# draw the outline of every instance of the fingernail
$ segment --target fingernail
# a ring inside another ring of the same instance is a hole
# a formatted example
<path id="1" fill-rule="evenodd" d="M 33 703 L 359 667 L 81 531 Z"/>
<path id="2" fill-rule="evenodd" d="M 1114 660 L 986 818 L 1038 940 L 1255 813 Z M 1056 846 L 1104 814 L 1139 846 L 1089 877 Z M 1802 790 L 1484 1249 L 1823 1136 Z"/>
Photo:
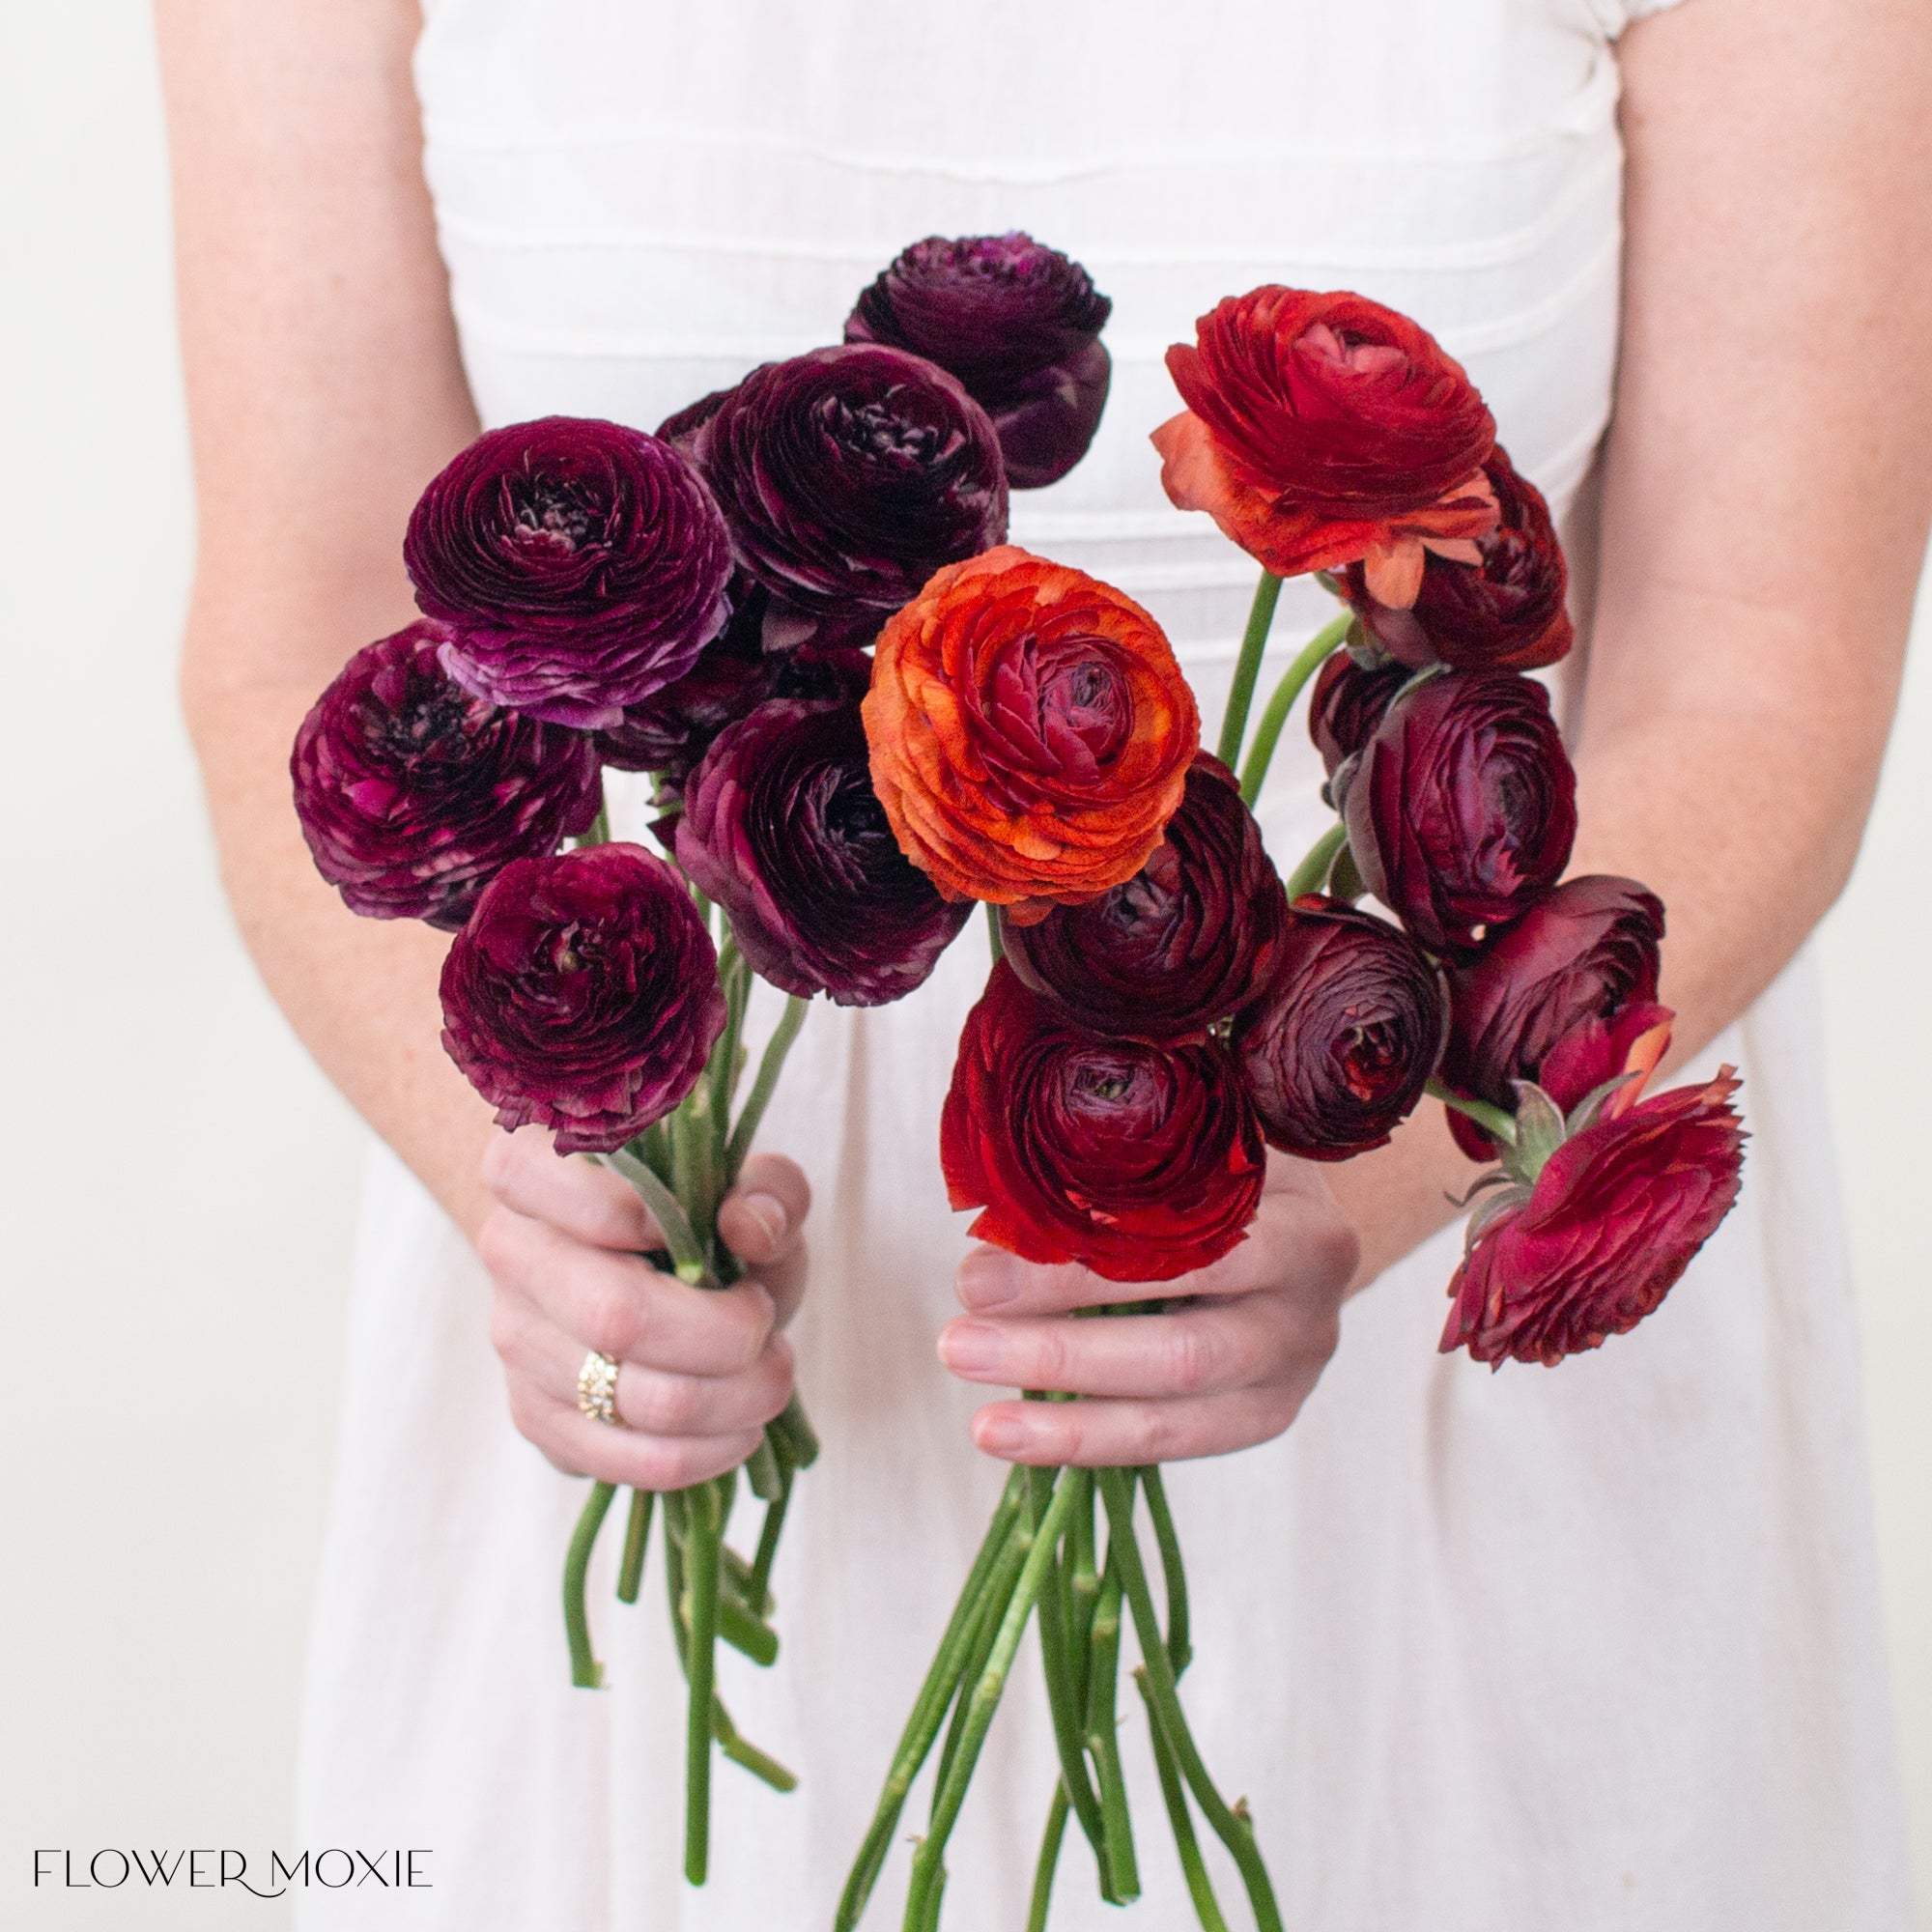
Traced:
<path id="1" fill-rule="evenodd" d="M 997 1412 L 983 1415 L 975 1423 L 976 1443 L 981 1450 L 992 1453 L 1008 1453 L 1021 1448 L 1029 1438 L 1030 1431 L 1027 1421 L 1009 1412 Z"/>
<path id="2" fill-rule="evenodd" d="M 1009 1303 L 1020 1294 L 1022 1284 L 1021 1264 L 1014 1257 L 994 1249 L 981 1249 L 971 1253 L 961 1264 L 956 1281 L 960 1297 L 970 1307 L 988 1308 Z"/>
<path id="3" fill-rule="evenodd" d="M 786 1216 L 782 1205 L 775 1198 L 765 1194 L 755 1193 L 743 1198 L 742 1208 L 757 1224 L 769 1243 L 776 1247 L 786 1232 Z"/>
<path id="4" fill-rule="evenodd" d="M 998 1368 L 1004 1356 L 1004 1341 L 998 1330 L 990 1324 L 969 1321 L 952 1322 L 941 1334 L 939 1346 L 942 1360 L 949 1369 L 965 1374 L 988 1373 Z"/>

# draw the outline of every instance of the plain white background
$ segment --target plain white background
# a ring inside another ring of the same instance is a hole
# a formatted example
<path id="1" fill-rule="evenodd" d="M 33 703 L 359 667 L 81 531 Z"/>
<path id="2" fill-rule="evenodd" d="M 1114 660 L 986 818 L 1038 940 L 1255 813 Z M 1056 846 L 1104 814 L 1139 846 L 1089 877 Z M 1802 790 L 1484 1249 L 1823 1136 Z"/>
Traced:
<path id="1" fill-rule="evenodd" d="M 0 639 L 4 639 L 5 947 L 0 949 L 0 1179 L 4 1179 L 0 1659 L 0 1922 L 30 1927 L 284 1925 L 289 1908 L 238 1895 L 31 1889 L 34 1847 L 237 1846 L 257 1865 L 290 1843 L 290 1768 L 299 1661 L 330 1452 L 344 1281 L 363 1134 L 268 1003 L 227 922 L 174 696 L 172 665 L 190 564 L 192 515 L 173 323 L 165 161 L 147 8 L 137 0 L 55 8 L 0 0 Z M 1837 1141 L 1860 1285 L 1890 1650 L 1922 1895 L 1932 1907 L 1932 1408 L 1921 1392 L 1932 1352 L 1932 1221 L 1923 1096 L 1931 1085 L 1932 685 L 1921 641 L 1859 872 L 1822 935 Z"/>

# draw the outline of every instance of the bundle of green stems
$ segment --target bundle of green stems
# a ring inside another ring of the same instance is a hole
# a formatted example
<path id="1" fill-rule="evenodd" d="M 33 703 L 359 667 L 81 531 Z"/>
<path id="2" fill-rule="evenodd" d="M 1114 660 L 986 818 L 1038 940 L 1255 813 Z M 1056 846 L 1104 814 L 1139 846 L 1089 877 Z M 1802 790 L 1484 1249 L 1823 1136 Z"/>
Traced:
<path id="1" fill-rule="evenodd" d="M 739 1734 L 716 1689 L 716 1649 L 720 1639 L 763 1667 L 780 1655 L 770 1579 L 797 1472 L 814 1461 L 819 1447 L 796 1393 L 742 1469 L 749 1488 L 765 1508 L 753 1556 L 749 1561 L 724 1542 L 740 1478 L 737 1470 L 663 1496 L 664 1556 L 673 1644 L 689 1689 L 685 1757 L 685 1874 L 693 1885 L 704 1884 L 708 1869 L 712 1748 L 781 1792 L 796 1788 L 796 1776 Z M 637 1190 L 663 1235 L 664 1247 L 651 1258 L 691 1285 L 718 1290 L 738 1278 L 738 1264 L 717 1236 L 717 1212 L 740 1171 L 805 1016 L 808 1003 L 790 997 L 734 1120 L 732 1107 L 748 1058 L 742 1038 L 753 976 L 719 908 L 721 984 L 726 1000 L 726 1024 L 695 1088 L 677 1109 L 605 1160 Z M 568 1548 L 563 1578 L 563 1607 L 574 1686 L 600 1689 L 604 1673 L 591 1646 L 585 1582 L 593 1549 L 615 1498 L 616 1485 L 594 1481 Z M 615 1590 L 619 1602 L 638 1602 L 657 1496 L 632 1491 Z M 708 923 L 715 910 L 693 893 Z"/>

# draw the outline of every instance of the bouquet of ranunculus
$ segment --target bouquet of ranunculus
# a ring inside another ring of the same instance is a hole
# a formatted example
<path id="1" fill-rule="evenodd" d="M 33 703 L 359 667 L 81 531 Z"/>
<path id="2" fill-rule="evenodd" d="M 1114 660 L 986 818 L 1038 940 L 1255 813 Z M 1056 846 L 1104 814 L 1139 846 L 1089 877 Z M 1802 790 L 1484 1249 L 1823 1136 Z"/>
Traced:
<path id="1" fill-rule="evenodd" d="M 356 654 L 304 720 L 292 758 L 297 809 L 318 867 L 358 914 L 419 918 L 456 934 L 442 973 L 443 1046 L 510 1130 L 535 1122 L 553 1130 L 557 1152 L 601 1156 L 638 1190 L 663 1240 L 659 1260 L 686 1283 L 716 1288 L 735 1271 L 715 1225 L 813 994 L 857 1007 L 892 1002 L 921 985 L 971 912 L 902 855 L 874 789 L 861 712 L 876 633 L 934 575 L 1005 540 L 1009 488 L 1050 484 L 1088 449 L 1108 390 L 1107 301 L 1068 259 L 1017 235 L 917 243 L 861 294 L 840 344 L 763 367 L 647 434 L 612 423 L 554 417 L 488 432 L 432 480 L 410 520 L 404 554 L 424 618 Z M 689 1684 L 686 1872 L 705 1878 L 712 1747 L 782 1790 L 793 1776 L 739 1736 L 714 1688 L 718 1638 L 766 1665 L 778 1655 L 769 1578 L 795 1475 L 816 1452 L 795 1399 L 743 1468 L 766 1514 L 751 1560 L 724 1546 L 737 1473 L 664 1495 L 672 1637 Z M 599 1685 L 585 1605 L 585 1572 L 615 1491 L 593 1483 L 564 1564 L 564 1612 L 574 1682 Z M 602 768 L 652 774 L 663 856 L 609 838 Z M 740 1099 L 747 1004 L 754 975 L 789 996 L 748 1093 Z M 618 1360 L 593 1350 L 579 1378 L 579 1407 L 595 1422 L 618 1423 Z M 631 1496 L 616 1595 L 639 1595 L 655 1496 Z"/>
<path id="2" fill-rule="evenodd" d="M 1640 1101 L 1672 1018 L 1656 1001 L 1662 906 L 1630 880 L 1563 877 L 1576 829 L 1575 780 L 1536 669 L 1569 650 L 1564 564 L 1546 503 L 1495 444 L 1493 419 L 1463 371 L 1414 324 L 1362 298 L 1268 288 L 1221 303 L 1167 359 L 1187 409 L 1154 432 L 1171 500 L 1208 513 L 1264 567 L 1214 757 L 1200 753 L 1195 703 L 1154 622 L 1105 583 L 1008 548 L 943 568 L 884 627 L 863 713 L 875 789 L 902 851 L 950 899 L 987 901 L 999 956 L 963 1035 L 940 1138 L 950 1195 L 980 1237 L 1035 1263 L 1076 1264 L 1120 1284 L 1172 1284 L 1175 1294 L 1239 1243 L 1260 1204 L 1266 1145 L 1307 1159 L 1339 1160 L 1382 1145 L 1427 1091 L 1447 1101 L 1458 1141 L 1486 1173 L 1441 1348 L 1549 1364 L 1629 1328 L 1655 1308 L 1736 1199 L 1742 1153 L 1733 1074 Z M 908 1932 L 938 1924 L 947 1845 L 1026 1627 L 1036 1612 L 1059 1759 L 1028 1925 L 1043 1927 L 1069 1814 L 1093 1846 L 1101 1896 L 1124 1904 L 1140 1888 L 1115 1727 L 1123 1620 L 1135 1627 L 1155 1767 L 1191 1900 L 1208 1932 L 1224 1927 L 1189 1800 L 1229 1851 L 1264 1932 L 1281 1921 L 1248 1812 L 1219 1796 L 1177 1694 L 1191 1653 L 1184 1569 L 1157 1469 L 1015 1469 L 918 1698 L 837 1918 L 850 1932 L 875 1885 L 914 1778 L 946 1731 L 903 1919 Z M 1338 822 L 1279 880 L 1251 814 L 1287 717 L 1312 679 L 1309 719 Z M 1315 572 L 1348 607 L 1286 668 L 1248 745 L 1247 719 L 1282 578 Z M 1154 1534 L 1151 1563 L 1139 1545 L 1138 1500 Z"/>

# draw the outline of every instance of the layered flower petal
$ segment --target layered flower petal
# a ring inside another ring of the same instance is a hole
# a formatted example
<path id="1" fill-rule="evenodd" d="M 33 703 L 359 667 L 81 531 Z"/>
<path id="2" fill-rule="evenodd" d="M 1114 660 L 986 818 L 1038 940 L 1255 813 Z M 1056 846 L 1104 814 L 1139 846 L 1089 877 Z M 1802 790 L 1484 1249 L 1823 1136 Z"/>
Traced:
<path id="1" fill-rule="evenodd" d="M 533 1122 L 555 1128 L 557 1151 L 615 1150 L 672 1110 L 694 1087 L 727 1017 L 715 949 L 683 881 L 670 866 L 636 845 L 613 843 L 573 850 L 554 858 L 515 860 L 487 888 L 445 959 L 441 980 L 444 1048 L 509 1130 Z"/>
<path id="2" fill-rule="evenodd" d="M 1254 1116 L 1226 1048 L 1214 1039 L 1177 1045 L 1101 1038 L 1065 1021 L 1001 961 L 968 1020 L 942 1119 L 942 1159 L 952 1207 L 980 1209 L 972 1235 L 1037 1263 L 1079 1263 L 1109 1280 L 1168 1280 L 1209 1264 L 1240 1242 L 1260 1205 L 1265 1154 Z"/>

